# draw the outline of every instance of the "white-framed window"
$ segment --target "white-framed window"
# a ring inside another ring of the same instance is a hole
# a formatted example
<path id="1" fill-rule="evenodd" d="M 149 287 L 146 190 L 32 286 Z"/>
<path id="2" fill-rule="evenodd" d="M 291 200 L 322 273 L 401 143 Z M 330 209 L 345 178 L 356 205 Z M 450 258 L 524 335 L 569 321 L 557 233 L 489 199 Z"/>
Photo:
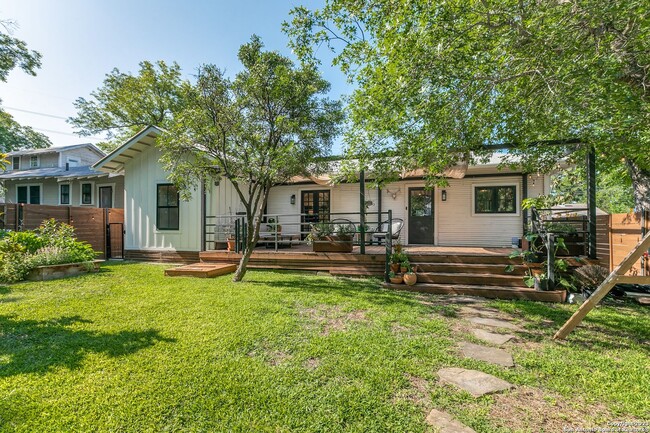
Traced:
<path id="1" fill-rule="evenodd" d="M 93 196 L 94 184 L 91 182 L 80 183 L 80 205 L 93 205 Z"/>
<path id="2" fill-rule="evenodd" d="M 15 170 L 20 170 L 20 156 L 14 156 L 12 159 L 12 169 Z"/>
<path id="3" fill-rule="evenodd" d="M 71 203 L 71 185 L 68 183 L 61 183 L 63 184 L 59 184 L 59 204 L 62 205 L 70 205 Z"/>
<path id="4" fill-rule="evenodd" d="M 33 155 L 31 156 L 30 157 L 30 168 L 38 168 L 40 165 L 39 157 L 37 155 Z"/>
<path id="5" fill-rule="evenodd" d="M 42 184 L 30 184 L 28 185 L 16 185 L 16 203 L 33 204 L 42 204 Z"/>

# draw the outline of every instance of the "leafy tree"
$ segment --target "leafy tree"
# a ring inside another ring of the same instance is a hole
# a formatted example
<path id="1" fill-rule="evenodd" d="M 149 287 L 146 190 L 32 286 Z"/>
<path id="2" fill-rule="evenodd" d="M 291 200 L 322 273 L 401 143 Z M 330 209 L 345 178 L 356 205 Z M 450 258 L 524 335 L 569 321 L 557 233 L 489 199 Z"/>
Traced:
<path id="1" fill-rule="evenodd" d="M 515 143 L 518 147 L 509 153 L 510 162 L 522 156 L 524 170 L 545 171 L 568 152 L 579 163 L 590 146 L 595 148 L 602 171 L 624 159 L 638 207 L 650 208 L 650 18 L 646 0 L 523 1 L 517 0 L 488 1 L 456 0 L 442 2 L 392 0 L 380 2 L 349 0 L 327 0 L 323 8 L 312 11 L 300 6 L 292 11 L 292 22 L 284 24 L 296 53 L 306 62 L 317 62 L 314 48 L 325 45 L 337 53 L 334 62 L 359 86 L 351 98 L 350 110 L 353 126 L 347 150 L 368 166 L 374 155 L 380 155 L 373 163 L 379 173 L 396 173 L 393 159 L 380 156 L 393 149 L 403 166 L 427 168 L 431 179 L 460 158 L 483 157 L 489 144 Z M 539 140 L 579 139 L 583 146 L 541 146 Z"/>
<path id="2" fill-rule="evenodd" d="M 91 99 L 79 98 L 73 103 L 78 111 L 77 117 L 70 117 L 67 121 L 77 128 L 80 135 L 85 136 L 106 133 L 109 140 L 99 145 L 109 151 L 146 126 L 153 125 L 164 128 L 173 120 L 174 114 L 180 111 L 184 103 L 183 99 L 184 87 L 190 84 L 182 79 L 180 66 L 175 63 L 169 66 L 162 60 L 155 63 L 144 61 L 139 64 L 140 70 L 137 76 L 121 72 L 116 68 L 107 75 L 101 87 L 91 93 Z"/>
<path id="3" fill-rule="evenodd" d="M 29 75 L 36 76 L 36 71 L 41 65 L 41 53 L 28 49 L 25 42 L 12 36 L 12 31 L 16 23 L 6 21 L 0 21 L 0 80 L 5 83 L 10 72 L 17 67 Z M 0 151 L 8 152 L 24 148 L 41 148 L 48 147 L 52 144 L 45 135 L 37 132 L 27 126 L 22 126 L 13 119 L 11 115 L 0 108 Z"/>
<path id="4" fill-rule="evenodd" d="M 327 154 L 339 130 L 338 126 L 342 119 L 340 104 L 318 96 L 329 90 L 329 83 L 321 78 L 316 68 L 312 66 L 295 67 L 289 59 L 276 52 L 262 50 L 264 44 L 254 35 L 250 42 L 241 46 L 238 55 L 244 69 L 231 80 L 215 65 L 205 65 L 199 69 L 196 85 L 187 89 L 185 109 L 177 115 L 159 140 L 163 153 L 162 161 L 184 197 L 188 197 L 199 181 L 227 179 L 232 183 L 246 211 L 247 231 L 242 258 L 233 280 L 238 281 L 244 277 L 249 258 L 258 240 L 261 219 L 271 187 L 289 180 L 292 176 L 303 174 L 314 165 L 316 158 Z"/>

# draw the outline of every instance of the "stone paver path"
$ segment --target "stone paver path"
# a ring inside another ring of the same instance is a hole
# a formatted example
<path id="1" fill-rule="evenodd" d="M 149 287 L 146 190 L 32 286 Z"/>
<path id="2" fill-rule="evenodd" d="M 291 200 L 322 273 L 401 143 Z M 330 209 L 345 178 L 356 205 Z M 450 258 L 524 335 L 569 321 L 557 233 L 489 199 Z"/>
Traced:
<path id="1" fill-rule="evenodd" d="M 459 347 L 464 356 L 470 358 L 487 362 L 506 367 L 514 367 L 514 362 L 511 354 L 502 349 L 487 347 L 467 342 L 460 342 Z"/>
<path id="2" fill-rule="evenodd" d="M 516 331 L 522 331 L 522 328 L 515 324 L 511 322 L 505 320 L 492 318 L 478 317 L 469 317 L 468 320 L 472 323 L 479 325 L 482 325 L 495 328 L 501 328 Z"/>
<path id="3" fill-rule="evenodd" d="M 497 377 L 478 371 L 459 368 L 444 368 L 438 371 L 438 375 L 443 382 L 452 384 L 470 393 L 472 396 L 477 397 L 510 389 L 515 386 Z"/>
<path id="4" fill-rule="evenodd" d="M 456 420 L 448 413 L 433 409 L 430 412 L 426 418 L 427 423 L 437 428 L 439 433 L 476 433 L 475 431 Z"/>
<path id="5" fill-rule="evenodd" d="M 481 329 L 473 329 L 472 332 L 477 338 L 489 343 L 497 345 L 502 345 L 516 337 L 510 334 L 500 334 L 494 333 Z"/>

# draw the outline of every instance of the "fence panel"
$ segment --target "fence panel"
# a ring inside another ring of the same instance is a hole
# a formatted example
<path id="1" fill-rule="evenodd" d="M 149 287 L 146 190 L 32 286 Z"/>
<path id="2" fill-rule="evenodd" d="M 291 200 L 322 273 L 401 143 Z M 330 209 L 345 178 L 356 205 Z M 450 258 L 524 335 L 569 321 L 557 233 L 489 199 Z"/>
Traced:
<path id="1" fill-rule="evenodd" d="M 630 251 L 636 246 L 643 236 L 641 227 L 642 219 L 641 213 L 630 213 L 628 214 L 614 214 L 610 215 L 610 271 L 621 262 Z M 641 258 L 628 272 L 628 275 L 642 275 L 643 266 Z M 650 269 L 646 259 L 645 268 L 646 275 L 650 275 Z M 646 217 L 645 222 L 647 231 L 650 222 Z"/>

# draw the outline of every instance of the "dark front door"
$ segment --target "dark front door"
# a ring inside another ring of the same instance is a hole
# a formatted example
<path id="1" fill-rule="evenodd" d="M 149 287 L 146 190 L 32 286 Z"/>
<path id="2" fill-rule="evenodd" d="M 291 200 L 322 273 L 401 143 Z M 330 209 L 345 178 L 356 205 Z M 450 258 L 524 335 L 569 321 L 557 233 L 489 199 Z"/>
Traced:
<path id="1" fill-rule="evenodd" d="M 433 191 L 419 187 L 417 188 L 409 188 L 408 211 L 408 244 L 433 244 L 434 240 L 434 210 Z"/>
<path id="2" fill-rule="evenodd" d="M 103 187 L 99 187 L 99 208 L 113 208 L 112 190 L 112 186 L 105 186 Z"/>
<path id="3" fill-rule="evenodd" d="M 310 224 L 326 221 L 329 221 L 330 207 L 330 190 L 318 190 L 316 191 L 302 191 L 301 198 L 302 227 L 301 229 L 303 239 L 311 229 Z"/>

